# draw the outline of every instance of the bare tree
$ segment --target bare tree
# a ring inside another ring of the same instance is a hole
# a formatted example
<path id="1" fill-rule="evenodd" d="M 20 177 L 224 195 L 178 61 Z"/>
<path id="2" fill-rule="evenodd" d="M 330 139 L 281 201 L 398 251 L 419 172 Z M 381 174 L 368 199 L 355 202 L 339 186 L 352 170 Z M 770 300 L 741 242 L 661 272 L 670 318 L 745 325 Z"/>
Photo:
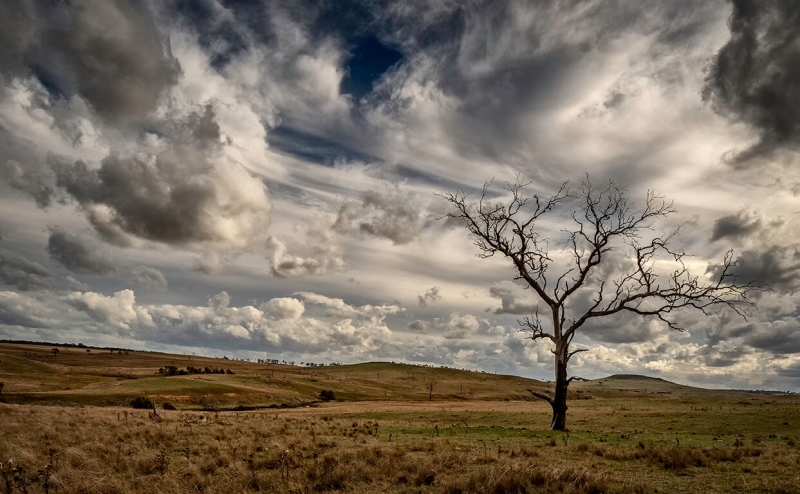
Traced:
<path id="1" fill-rule="evenodd" d="M 52 348 L 51 351 L 53 353 L 54 357 L 57 357 L 57 354 L 61 351 L 57 348 Z"/>
<path id="2" fill-rule="evenodd" d="M 647 193 L 643 206 L 638 206 L 627 198 L 625 188 L 613 182 L 604 187 L 593 186 L 587 178 L 573 195 L 566 182 L 549 199 L 526 195 L 525 189 L 530 183 L 518 176 L 516 182 L 504 185 L 507 200 L 493 203 L 489 198 L 491 182 L 486 183 L 477 202 L 468 202 L 468 195 L 462 191 L 439 194 L 456 209 L 447 216 L 465 224 L 479 250 L 479 257 L 488 258 L 500 254 L 509 259 L 516 270 L 515 280 L 524 282 L 536 295 L 538 302 L 535 312 L 518 322 L 533 341 L 550 340 L 555 358 L 555 390 L 552 396 L 528 390 L 535 396 L 548 402 L 553 410 L 551 430 L 564 430 L 566 426 L 567 394 L 571 379 L 567 375 L 567 366 L 572 356 L 589 349 L 570 347 L 576 332 L 591 320 L 626 313 L 657 318 L 673 330 L 685 331 L 675 315 L 685 310 L 694 310 L 706 315 L 725 307 L 745 318 L 745 307 L 754 305 L 747 295 L 753 290 L 762 288 L 750 282 L 744 284 L 731 272 L 736 265 L 732 251 L 728 251 L 715 269 L 714 279 L 692 275 L 686 265 L 687 254 L 671 244 L 680 231 L 657 232 L 657 221 L 675 212 L 673 204 L 652 191 Z M 559 211 L 567 211 L 560 220 L 566 222 L 559 238 L 549 238 L 544 226 L 558 219 Z M 540 319 L 540 305 L 546 315 Z"/>
<path id="3" fill-rule="evenodd" d="M 432 394 L 435 387 L 435 386 L 440 382 L 433 377 L 431 377 L 425 381 L 425 385 L 427 386 L 429 393 L 429 401 L 432 401 Z"/>

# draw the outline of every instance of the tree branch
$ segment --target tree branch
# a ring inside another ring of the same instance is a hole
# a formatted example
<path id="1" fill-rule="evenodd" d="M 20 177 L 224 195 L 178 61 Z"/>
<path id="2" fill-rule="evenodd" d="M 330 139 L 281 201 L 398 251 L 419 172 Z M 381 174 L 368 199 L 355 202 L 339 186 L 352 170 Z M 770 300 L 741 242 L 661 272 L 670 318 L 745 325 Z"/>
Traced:
<path id="1" fill-rule="evenodd" d="M 548 402 L 548 403 L 552 405 L 553 403 L 553 398 L 552 398 L 547 395 L 530 390 L 532 389 L 528 389 L 526 390 L 530 393 L 535 397 L 543 400 Z"/>
<path id="2" fill-rule="evenodd" d="M 526 329 L 532 333 L 528 338 L 534 341 L 545 338 L 555 342 L 554 335 L 545 331 L 541 320 L 539 316 L 539 308 L 537 304 L 534 314 L 531 316 L 527 316 L 517 321 L 519 326 L 523 327 L 522 331 Z"/>

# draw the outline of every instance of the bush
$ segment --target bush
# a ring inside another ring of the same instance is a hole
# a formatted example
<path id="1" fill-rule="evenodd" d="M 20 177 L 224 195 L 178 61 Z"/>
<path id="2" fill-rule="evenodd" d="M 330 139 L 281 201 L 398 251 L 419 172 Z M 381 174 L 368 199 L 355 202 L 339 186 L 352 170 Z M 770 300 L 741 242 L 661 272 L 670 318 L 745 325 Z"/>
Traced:
<path id="1" fill-rule="evenodd" d="M 165 402 L 162 406 L 163 409 L 166 410 L 176 410 L 176 407 L 170 402 Z"/>
<path id="2" fill-rule="evenodd" d="M 148 398 L 143 396 L 139 396 L 131 401 L 131 406 L 136 409 L 151 409 L 155 408 L 155 404 L 152 400 Z"/>
<path id="3" fill-rule="evenodd" d="M 331 401 L 336 399 L 334 391 L 330 390 L 321 390 L 319 394 L 319 398 L 324 401 Z"/>
<path id="4" fill-rule="evenodd" d="M 707 466 L 706 457 L 701 451 L 691 448 L 678 446 L 674 446 L 665 450 L 656 450 L 651 453 L 656 460 L 666 469 L 671 470 L 681 470 L 691 466 L 700 467 Z"/>

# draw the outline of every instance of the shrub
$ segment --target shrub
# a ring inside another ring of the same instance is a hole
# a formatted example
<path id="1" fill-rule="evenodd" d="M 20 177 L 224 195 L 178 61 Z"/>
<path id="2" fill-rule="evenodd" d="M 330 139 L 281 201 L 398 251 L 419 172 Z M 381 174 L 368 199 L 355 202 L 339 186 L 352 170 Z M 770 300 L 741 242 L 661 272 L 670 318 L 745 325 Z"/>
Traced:
<path id="1" fill-rule="evenodd" d="M 701 451 L 686 447 L 674 446 L 665 450 L 657 450 L 652 453 L 654 457 L 665 469 L 672 470 L 681 470 L 691 466 L 701 467 L 706 466 L 706 457 Z"/>
<path id="2" fill-rule="evenodd" d="M 334 391 L 330 390 L 321 390 L 319 394 L 319 398 L 324 401 L 331 401 L 336 399 Z"/>
<path id="3" fill-rule="evenodd" d="M 131 402 L 131 406 L 136 409 L 151 409 L 155 408 L 154 402 L 149 398 L 142 396 L 138 396 L 140 397 L 134 398 Z"/>
<path id="4" fill-rule="evenodd" d="M 170 402 L 165 402 L 162 406 L 163 409 L 166 410 L 176 410 L 176 407 Z"/>

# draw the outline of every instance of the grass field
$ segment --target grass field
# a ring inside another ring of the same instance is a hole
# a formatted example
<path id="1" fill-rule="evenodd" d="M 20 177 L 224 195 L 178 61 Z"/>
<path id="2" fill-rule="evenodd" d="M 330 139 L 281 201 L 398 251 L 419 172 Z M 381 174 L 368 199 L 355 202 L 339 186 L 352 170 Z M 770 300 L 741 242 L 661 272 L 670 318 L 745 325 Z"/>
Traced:
<path id="1" fill-rule="evenodd" d="M 0 344 L 0 382 L 5 383 L 0 398 L 0 489 L 9 492 L 125 493 L 154 492 L 262 492 L 519 493 L 523 492 L 626 493 L 743 492 L 800 493 L 800 396 L 703 390 L 638 376 L 615 376 L 603 380 L 572 383 L 567 433 L 549 432 L 549 405 L 531 398 L 526 390 L 546 391 L 549 384 L 517 377 L 386 363 L 311 368 L 138 352 L 120 354 L 105 350 L 60 347 L 57 355 L 38 345 Z M 167 366 L 230 369 L 233 374 L 195 374 L 164 377 L 158 370 Z M 157 405 L 159 418 L 150 410 L 131 409 L 131 399 L 146 396 Z M 321 390 L 333 391 L 336 400 L 319 401 Z M 176 410 L 162 409 L 167 402 Z"/>

